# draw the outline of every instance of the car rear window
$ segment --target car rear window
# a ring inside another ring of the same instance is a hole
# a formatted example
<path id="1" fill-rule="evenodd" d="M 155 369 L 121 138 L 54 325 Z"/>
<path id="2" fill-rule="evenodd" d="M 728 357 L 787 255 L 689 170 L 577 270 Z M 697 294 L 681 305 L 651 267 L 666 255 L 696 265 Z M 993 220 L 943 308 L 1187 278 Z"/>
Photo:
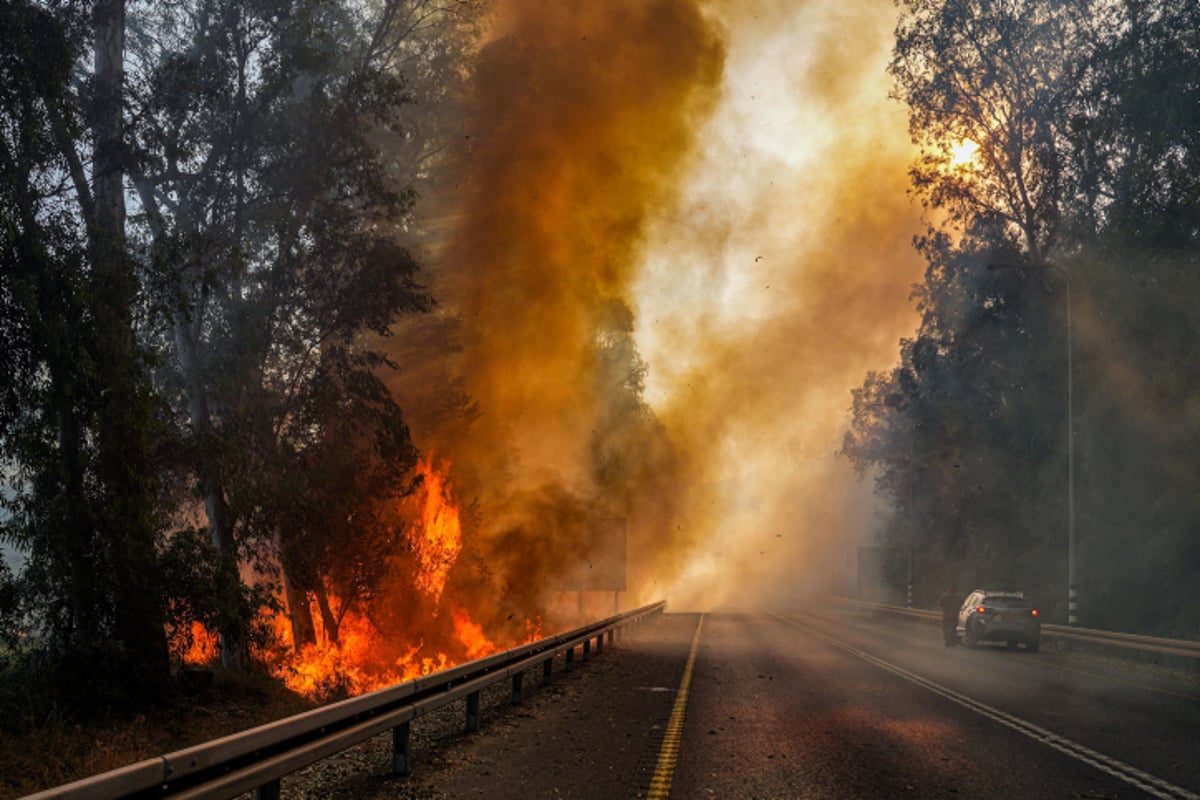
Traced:
<path id="1" fill-rule="evenodd" d="M 1031 604 L 1025 599 L 1016 597 L 996 596 L 990 596 L 984 598 L 983 605 L 998 608 L 1028 608 Z"/>

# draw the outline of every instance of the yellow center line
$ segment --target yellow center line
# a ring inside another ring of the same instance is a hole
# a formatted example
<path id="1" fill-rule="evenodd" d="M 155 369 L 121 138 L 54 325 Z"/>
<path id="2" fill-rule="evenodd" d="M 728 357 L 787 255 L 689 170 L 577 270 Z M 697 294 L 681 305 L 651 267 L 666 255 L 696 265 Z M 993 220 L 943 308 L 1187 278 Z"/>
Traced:
<path id="1" fill-rule="evenodd" d="M 647 800 L 666 800 L 669 796 L 673 774 L 678 755 L 689 691 L 704 618 L 702 613 L 699 618 L 688 658 L 664 736 L 654 774 L 651 780 Z"/>

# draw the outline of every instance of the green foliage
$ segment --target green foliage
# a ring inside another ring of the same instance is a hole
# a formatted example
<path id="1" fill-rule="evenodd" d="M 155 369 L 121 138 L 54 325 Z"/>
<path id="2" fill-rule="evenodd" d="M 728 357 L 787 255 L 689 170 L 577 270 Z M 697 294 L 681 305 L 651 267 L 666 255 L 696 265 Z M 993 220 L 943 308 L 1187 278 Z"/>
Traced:
<path id="1" fill-rule="evenodd" d="M 20 606 L 21 588 L 7 563 L 0 558 L 0 668 L 4 668 L 8 657 L 21 646 L 24 633 Z"/>
<path id="2" fill-rule="evenodd" d="M 0 329 L 8 381 L 0 403 L 0 441 L 4 441 L 5 519 L 0 535 L 26 549 L 30 563 L 20 584 L 37 612 L 28 622 L 41 630 L 43 643 L 65 661 L 115 645 L 123 660 L 147 672 L 156 672 L 155 652 L 166 642 L 145 597 L 153 598 L 157 473 L 152 453 L 158 407 L 148 392 L 141 352 L 133 343 L 131 269 L 117 246 L 121 236 L 106 221 L 120 217 L 120 201 L 101 203 L 100 137 L 90 137 L 103 110 L 73 78 L 93 21 L 76 11 L 48 9 L 28 2 L 2 5 L 4 106 L 0 116 L 0 202 L 5 222 L 0 261 Z M 95 162 L 90 176 L 83 167 L 90 158 Z M 96 82 L 112 74 L 101 69 Z"/>
<path id="3" fill-rule="evenodd" d="M 877 491 L 897 510 L 886 531 L 887 543 L 904 548 L 913 541 L 921 567 L 916 576 L 918 599 L 931 604 L 947 583 L 1015 583 L 1038 595 L 1046 610 L 1052 612 L 1058 592 L 1041 574 L 1065 562 L 1062 513 L 1050 510 L 1065 487 L 1065 331 L 1054 323 L 1054 296 L 1017 275 L 987 271 L 984 253 L 955 252 L 935 261 L 919 297 L 925 320 L 914 339 L 902 341 L 900 366 L 885 374 L 872 374 L 854 394 L 854 423 L 841 449 L 861 473 L 873 470 Z"/>
<path id="4" fill-rule="evenodd" d="M 633 315 L 624 304 L 614 299 L 600 305 L 596 315 L 594 341 L 594 382 L 596 395 L 602 402 L 590 443 L 594 477 L 603 497 L 613 506 L 603 512 L 616 517 L 626 517 L 632 508 L 634 494 L 646 484 L 651 473 L 664 466 L 660 458 L 669 458 L 670 449 L 660 424 L 642 397 L 647 367 L 637 350 L 633 334 Z"/>
<path id="5" fill-rule="evenodd" d="M 1195 35 L 1200 26 L 1200 7 L 1193 3 L 1159 0 L 1105 8 L 1096 18 L 1095 46 L 1079 77 L 1079 102 L 1065 123 L 1074 182 L 1069 208 L 1077 236 L 1123 251 L 1136 241 L 1156 253 L 1177 252 L 1194 247 L 1200 231 L 1200 92 L 1200 44 Z"/>

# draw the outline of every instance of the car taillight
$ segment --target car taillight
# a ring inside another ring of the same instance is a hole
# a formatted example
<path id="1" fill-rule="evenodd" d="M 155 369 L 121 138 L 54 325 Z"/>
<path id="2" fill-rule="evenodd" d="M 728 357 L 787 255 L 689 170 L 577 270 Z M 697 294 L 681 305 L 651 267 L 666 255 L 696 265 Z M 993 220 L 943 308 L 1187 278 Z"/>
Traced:
<path id="1" fill-rule="evenodd" d="M 987 612 L 987 610 L 985 606 L 979 606 L 975 609 L 976 613 L 983 614 Z"/>
<path id="2" fill-rule="evenodd" d="M 1038 616 L 1038 610 L 1035 608 L 1031 610 L 1031 616 L 1035 617 Z"/>

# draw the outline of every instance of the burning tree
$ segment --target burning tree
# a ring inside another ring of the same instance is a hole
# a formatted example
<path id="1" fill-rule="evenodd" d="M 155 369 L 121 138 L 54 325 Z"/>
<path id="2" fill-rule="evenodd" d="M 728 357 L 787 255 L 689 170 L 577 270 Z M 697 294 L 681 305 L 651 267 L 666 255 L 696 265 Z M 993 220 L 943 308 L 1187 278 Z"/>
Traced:
<path id="1" fill-rule="evenodd" d="M 197 1 L 126 8 L 123 2 L 60 6 L 28 2 L 4 3 L 0 143 L 0 202 L 5 218 L 0 283 L 0 362 L 10 378 L 0 396 L 5 518 L 3 534 L 31 556 L 23 575 L 4 584 L 21 592 L 12 613 L 32 613 L 71 658 L 116 641 L 114 666 L 143 665 L 166 677 L 165 608 L 184 629 L 200 619 L 220 627 L 225 661 L 235 666 L 246 652 L 245 629 L 261 598 L 245 586 L 252 566 L 263 578 L 282 565 L 294 590 L 313 593 L 330 634 L 370 595 L 381 551 L 393 552 L 399 526 L 390 507 L 412 481 L 416 455 L 400 408 L 378 378 L 389 362 L 375 345 L 400 315 L 427 311 L 433 302 L 417 280 L 418 264 L 401 242 L 418 184 L 435 149 L 429 107 L 410 114 L 414 98 L 445 99 L 466 67 L 455 59 L 469 41 L 478 9 L 470 2 L 444 8 L 426 0 L 371 3 Z M 207 532 L 203 552 L 192 535 L 165 536 L 197 515 Z"/>
<path id="2" fill-rule="evenodd" d="M 279 549 L 289 591 L 317 593 L 328 629 L 336 632 L 338 612 L 325 602 L 326 584 L 344 559 L 388 532 L 370 509 L 394 493 L 416 459 L 402 414 L 376 375 L 388 362 L 363 336 L 384 337 L 400 314 L 428 311 L 432 301 L 417 282 L 417 263 L 398 242 L 414 198 L 411 187 L 422 169 L 412 145 L 406 114 L 413 97 L 405 72 L 436 80 L 446 76 L 428 64 L 437 43 L 457 36 L 458 16 L 470 21 L 470 5 L 446 12 L 420 0 L 393 0 L 373 7 L 300 1 L 288 4 L 215 2 L 179 7 L 152 19 L 138 54 L 132 119 L 131 172 L 141 205 L 136 227 L 151 258 L 146 282 L 153 302 L 168 321 L 171 372 L 163 376 L 188 427 L 191 462 L 214 546 L 221 554 L 227 608 L 239 607 L 239 564 L 250 557 L 268 563 Z M 222 627 L 227 664 L 239 659 L 242 620 L 230 617 Z M 309 638 L 301 619 L 298 639 Z"/>

